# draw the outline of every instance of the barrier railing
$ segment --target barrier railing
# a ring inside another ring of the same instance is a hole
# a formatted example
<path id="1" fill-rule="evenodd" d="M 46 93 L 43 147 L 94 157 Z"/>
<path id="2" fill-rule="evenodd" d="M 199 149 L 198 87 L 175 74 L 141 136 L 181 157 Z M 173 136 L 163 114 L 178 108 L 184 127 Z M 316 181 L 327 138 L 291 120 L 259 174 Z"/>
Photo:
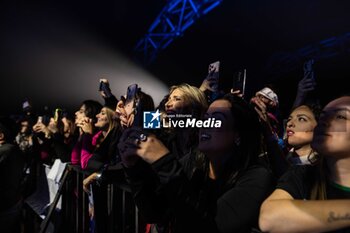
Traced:
<path id="1" fill-rule="evenodd" d="M 137 209 L 133 201 L 129 187 L 125 184 L 109 184 L 102 186 L 95 185 L 92 189 L 92 195 L 97 194 L 94 198 L 94 208 L 98 207 L 99 211 L 95 211 L 96 226 L 91 220 L 89 214 L 89 195 L 83 191 L 83 180 L 87 177 L 87 173 L 82 170 L 79 166 L 68 165 L 64 171 L 57 193 L 44 219 L 40 225 L 40 233 L 46 233 L 49 225 L 58 223 L 52 220 L 59 215 L 60 222 L 59 226 L 54 226 L 56 232 L 88 233 L 93 232 L 94 227 L 98 227 L 107 233 L 145 233 L 145 224 L 140 217 Z M 61 197 L 61 210 L 58 212 L 56 208 Z M 100 197 L 100 202 L 95 199 Z"/>

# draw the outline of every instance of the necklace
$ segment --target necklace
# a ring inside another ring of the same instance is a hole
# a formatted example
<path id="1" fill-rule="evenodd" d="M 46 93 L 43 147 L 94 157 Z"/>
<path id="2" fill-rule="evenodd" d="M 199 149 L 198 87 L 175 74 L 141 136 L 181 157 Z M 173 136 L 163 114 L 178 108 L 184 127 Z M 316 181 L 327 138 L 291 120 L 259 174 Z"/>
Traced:
<path id="1" fill-rule="evenodd" d="M 350 192 L 350 187 L 343 186 L 332 181 L 331 180 L 331 185 L 336 188 L 337 188 L 346 192 Z"/>

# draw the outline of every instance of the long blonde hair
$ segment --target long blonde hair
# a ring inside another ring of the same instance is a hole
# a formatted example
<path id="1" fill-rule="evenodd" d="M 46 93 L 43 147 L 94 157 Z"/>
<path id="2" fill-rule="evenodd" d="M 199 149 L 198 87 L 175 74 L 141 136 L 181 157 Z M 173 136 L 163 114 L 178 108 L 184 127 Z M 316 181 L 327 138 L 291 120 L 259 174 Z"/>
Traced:
<path id="1" fill-rule="evenodd" d="M 107 117 L 109 124 L 107 132 L 106 136 L 109 132 L 118 125 L 118 121 L 115 118 L 115 111 L 109 108 L 105 107 L 104 108 L 106 112 Z"/>
<path id="2" fill-rule="evenodd" d="M 105 110 L 108 122 L 108 128 L 106 134 L 103 136 L 102 137 L 103 134 L 100 135 L 98 139 L 97 146 L 98 148 L 102 142 L 106 139 L 108 135 L 114 128 L 119 126 L 119 120 L 118 122 L 115 118 L 115 111 L 107 107 L 103 107 L 101 110 L 101 112 L 103 108 Z"/>
<path id="3" fill-rule="evenodd" d="M 183 92 L 184 94 L 183 96 L 185 101 L 188 106 L 192 111 L 193 117 L 199 117 L 205 112 L 208 107 L 208 103 L 205 96 L 203 92 L 199 90 L 199 88 L 190 85 L 186 83 L 183 83 L 179 85 L 175 85 L 170 88 L 169 94 L 170 94 L 175 90 L 179 90 Z"/>

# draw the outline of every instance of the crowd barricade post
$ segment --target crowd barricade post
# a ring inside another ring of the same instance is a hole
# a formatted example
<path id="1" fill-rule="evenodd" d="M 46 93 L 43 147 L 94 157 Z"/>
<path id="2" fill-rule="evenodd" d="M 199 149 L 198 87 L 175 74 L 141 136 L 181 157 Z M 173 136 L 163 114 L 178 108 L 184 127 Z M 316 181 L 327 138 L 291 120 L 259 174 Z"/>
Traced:
<path id="1" fill-rule="evenodd" d="M 59 227 L 63 232 L 74 233 L 91 233 L 89 213 L 89 199 L 88 194 L 83 191 L 83 180 L 89 175 L 78 166 L 69 164 L 64 172 L 63 178 L 61 180 L 58 191 L 46 217 L 42 222 L 40 228 L 40 233 L 44 233 L 54 214 L 53 214 L 59 199 L 62 197 L 62 208 L 60 212 L 62 221 Z M 127 184 L 109 184 L 100 188 L 106 188 L 107 212 L 108 218 L 106 219 L 107 229 L 107 233 L 145 233 L 145 225 L 139 215 L 137 208 L 134 203 L 130 189 Z"/>

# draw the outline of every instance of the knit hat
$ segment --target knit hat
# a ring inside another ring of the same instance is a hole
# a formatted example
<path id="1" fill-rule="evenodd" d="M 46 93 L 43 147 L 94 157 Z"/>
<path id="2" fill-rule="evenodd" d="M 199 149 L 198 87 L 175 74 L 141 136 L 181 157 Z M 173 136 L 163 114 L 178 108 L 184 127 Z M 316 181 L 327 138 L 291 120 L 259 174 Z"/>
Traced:
<path id="1" fill-rule="evenodd" d="M 276 106 L 279 104 L 278 97 L 276 93 L 269 88 L 267 87 L 266 87 L 262 89 L 255 94 L 257 95 L 261 95 L 274 102 Z"/>

